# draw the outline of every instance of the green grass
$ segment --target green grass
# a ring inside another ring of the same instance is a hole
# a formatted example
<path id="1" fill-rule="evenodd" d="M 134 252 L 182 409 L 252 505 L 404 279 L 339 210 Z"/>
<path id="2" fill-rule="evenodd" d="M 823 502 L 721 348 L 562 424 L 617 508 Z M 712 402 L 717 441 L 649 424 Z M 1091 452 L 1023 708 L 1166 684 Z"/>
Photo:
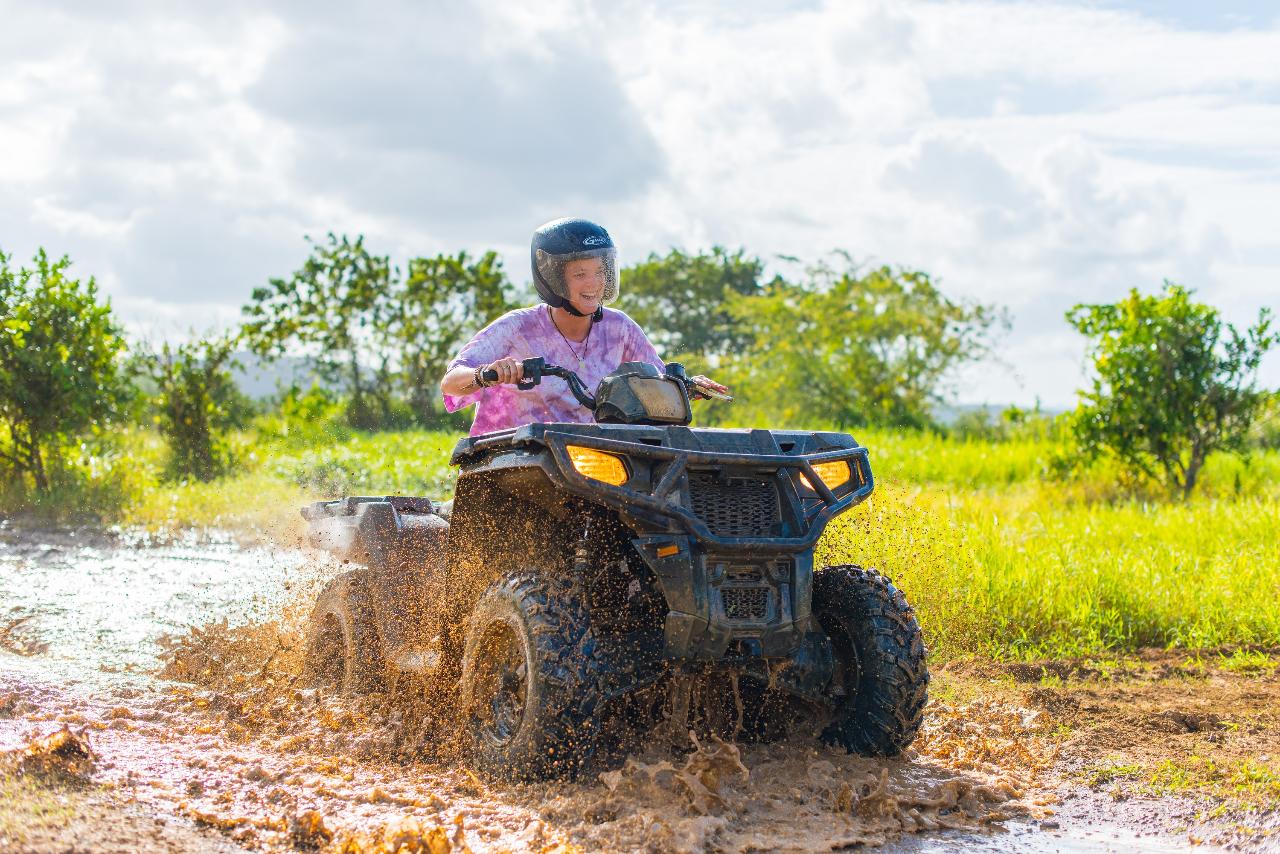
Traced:
<path id="1" fill-rule="evenodd" d="M 1092 767 L 1088 770 L 1086 778 L 1088 785 L 1095 788 L 1109 784 L 1119 779 L 1131 779 L 1142 775 L 1142 767 L 1136 764 L 1120 763 L 1110 763 Z"/>
<path id="2" fill-rule="evenodd" d="M 877 480 L 976 489 L 1003 489 L 1015 485 L 1055 482 L 1059 487 L 1055 494 L 1061 501 L 1112 501 L 1132 498 L 1162 500 L 1165 496 L 1150 486 L 1129 483 L 1114 462 L 1099 461 L 1072 475 L 1058 474 L 1062 466 L 1073 461 L 1070 445 L 1045 439 L 993 442 L 952 438 L 929 432 L 879 429 L 853 431 L 857 440 L 869 449 Z M 1240 456 L 1232 454 L 1212 454 L 1201 476 L 1197 494 L 1201 498 L 1209 497 L 1228 498 L 1258 496 L 1280 497 L 1280 454 L 1273 451 Z"/>
<path id="3" fill-rule="evenodd" d="M 1280 773 L 1268 765 L 1250 758 L 1221 762 L 1208 758 L 1194 755 L 1181 760 L 1165 759 L 1156 766 L 1142 788 L 1145 793 L 1155 795 L 1180 794 L 1195 791 L 1206 791 L 1237 801 L 1239 805 L 1260 805 L 1273 806 L 1280 801 Z"/>
<path id="4" fill-rule="evenodd" d="M 834 523 L 820 545 L 820 558 L 828 562 L 849 562 L 878 567 L 902 586 L 916 607 L 934 653 L 946 658 L 972 653 L 1012 658 L 1059 657 L 1146 646 L 1210 647 L 1227 644 L 1280 645 L 1280 552 L 1274 545 L 1280 525 L 1280 503 L 1273 499 L 1201 500 L 1182 504 L 1064 502 L 1052 486 L 1020 486 L 997 492 L 882 485 L 871 501 Z"/>
<path id="5" fill-rule="evenodd" d="M 878 568 L 893 578 L 915 604 L 936 661 L 974 654 L 1008 658 L 1091 656 L 1148 645 L 1201 649 L 1227 645 L 1280 646 L 1280 547 L 1280 452 L 1258 453 L 1247 459 L 1218 455 L 1209 462 L 1200 493 L 1188 502 L 1174 502 L 1117 485 L 1116 473 L 1102 463 L 1070 478 L 1055 475 L 1062 446 L 1043 439 L 987 443 L 952 439 L 932 434 L 882 430 L 856 434 L 870 448 L 878 485 L 873 498 L 832 524 L 819 546 L 819 561 L 857 563 Z M 73 477 L 56 502 L 45 498 L 49 512 L 96 505 L 103 520 L 158 531 L 194 527 L 265 530 L 286 543 L 302 531 L 297 508 L 308 501 L 346 494 L 404 493 L 443 497 L 452 492 L 453 475 L 446 460 L 459 435 L 435 430 L 364 434 L 313 427 L 289 431 L 274 423 L 267 429 L 237 434 L 231 442 L 236 459 L 230 475 L 212 483 L 162 483 L 164 447 L 151 432 L 126 431 L 92 449 L 82 449 L 76 463 L 86 494 L 76 497 Z M 1241 652 L 1230 664 L 1241 669 L 1265 669 L 1272 660 Z M 1 508 L 15 507 L 13 492 L 0 495 Z"/>
<path id="6" fill-rule="evenodd" d="M 1257 676 L 1275 673 L 1280 667 L 1280 659 L 1259 650 L 1250 650 L 1246 648 L 1233 649 L 1230 654 L 1220 654 L 1218 664 L 1222 669 L 1238 673 Z"/>
<path id="7" fill-rule="evenodd" d="M 29 775 L 16 774 L 6 769 L 0 769 L 0 850 L 14 850 L 34 836 L 39 837 L 66 827 L 76 816 L 84 794 L 79 788 Z"/>

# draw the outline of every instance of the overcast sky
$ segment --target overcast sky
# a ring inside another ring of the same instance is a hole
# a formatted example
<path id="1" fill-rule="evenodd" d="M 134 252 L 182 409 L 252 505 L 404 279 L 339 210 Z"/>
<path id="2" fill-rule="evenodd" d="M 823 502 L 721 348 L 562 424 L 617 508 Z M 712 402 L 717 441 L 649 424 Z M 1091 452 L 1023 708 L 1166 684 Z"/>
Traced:
<path id="1" fill-rule="evenodd" d="M 1280 302 L 1280 9 L 1269 2 L 921 2 L 527 3 L 37 3 L 0 0 L 0 248 L 24 261 L 39 247 L 71 255 L 80 274 L 94 274 L 132 330 L 157 337 L 233 323 L 253 287 L 295 268 L 307 254 L 304 234 L 364 233 L 373 249 L 399 258 L 441 251 L 498 249 L 517 283 L 528 280 L 528 234 L 541 222 L 561 215 L 586 215 L 607 224 L 628 262 L 675 245 L 691 251 L 717 244 L 810 259 L 839 247 L 864 260 L 925 268 L 952 294 L 1007 305 L 1015 318 L 999 359 L 958 378 L 961 402 L 1070 404 L 1081 381 L 1081 341 L 1062 320 L 1074 302 L 1113 300 L 1133 286 L 1153 291 L 1165 277 L 1187 284 L 1239 323 Z M 1280 357 L 1271 357 L 1263 379 L 1280 386 Z"/>

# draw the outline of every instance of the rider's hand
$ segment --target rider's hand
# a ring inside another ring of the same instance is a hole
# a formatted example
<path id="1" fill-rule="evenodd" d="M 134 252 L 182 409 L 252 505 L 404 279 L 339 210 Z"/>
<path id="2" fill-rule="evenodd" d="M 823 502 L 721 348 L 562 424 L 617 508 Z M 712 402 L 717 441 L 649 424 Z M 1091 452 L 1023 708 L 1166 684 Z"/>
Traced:
<path id="1" fill-rule="evenodd" d="M 522 363 L 512 358 L 508 357 L 496 361 L 486 366 L 483 370 L 495 370 L 499 377 L 495 384 L 514 384 L 523 381 L 523 368 Z"/>
<path id="2" fill-rule="evenodd" d="M 719 392 L 723 394 L 730 394 L 729 388 L 703 375 L 698 375 L 691 378 L 695 386 L 703 386 Z M 697 396 L 706 398 L 702 394 Z"/>

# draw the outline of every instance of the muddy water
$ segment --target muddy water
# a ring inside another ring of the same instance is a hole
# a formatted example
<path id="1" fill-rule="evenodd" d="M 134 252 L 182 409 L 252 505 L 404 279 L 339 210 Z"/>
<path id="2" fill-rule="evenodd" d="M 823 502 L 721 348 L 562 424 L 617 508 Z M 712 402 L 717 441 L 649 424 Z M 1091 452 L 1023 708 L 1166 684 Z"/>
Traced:
<path id="1" fill-rule="evenodd" d="M 82 531 L 21 532 L 0 526 L 0 630 L 9 626 L 10 651 L 27 652 L 33 646 L 51 672 L 81 679 L 95 679 L 105 671 L 153 673 L 163 638 L 218 618 L 238 622 L 271 618 L 313 575 L 302 552 L 258 547 L 242 548 L 230 539 L 194 534 L 157 545 L 144 538 Z"/>
<path id="2" fill-rule="evenodd" d="M 86 732 L 98 756 L 96 779 L 157 810 L 218 828 L 248 848 L 275 850 L 313 846 L 349 851 L 432 850 L 815 851 L 878 843 L 909 852 L 950 850 L 1027 851 L 1181 850 L 1180 842 L 1136 837 L 1118 828 L 1055 823 L 1056 799 L 1045 776 L 1052 758 L 1036 714 L 992 704 L 932 708 L 926 732 L 909 757 L 889 762 L 852 757 L 807 743 L 745 747 L 710 742 L 682 754 L 652 751 L 593 781 L 539 785 L 495 785 L 478 779 L 450 749 L 449 692 L 436 693 L 424 714 L 421 687 L 397 686 L 387 694 L 353 700 L 320 695 L 297 677 L 299 607 L 336 568 L 300 551 L 239 546 L 230 539 L 205 536 L 161 544 L 79 532 L 20 532 L 0 527 L 0 653 L 0 749 L 12 748 L 64 724 Z"/>

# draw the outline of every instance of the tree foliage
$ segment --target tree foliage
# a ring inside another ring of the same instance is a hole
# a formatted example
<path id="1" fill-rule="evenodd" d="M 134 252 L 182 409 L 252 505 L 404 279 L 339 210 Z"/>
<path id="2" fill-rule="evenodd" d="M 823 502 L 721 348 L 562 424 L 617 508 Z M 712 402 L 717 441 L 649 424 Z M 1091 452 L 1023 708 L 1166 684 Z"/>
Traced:
<path id="1" fill-rule="evenodd" d="M 248 402 L 238 390 L 228 369 L 239 341 L 237 336 L 227 335 L 173 346 L 167 343 L 146 360 L 147 371 L 157 388 L 154 402 L 159 429 L 168 442 L 170 454 L 169 475 L 180 478 L 191 477 L 208 482 L 223 472 L 229 462 L 224 436 L 225 430 L 242 424 L 249 410 Z"/>
<path id="2" fill-rule="evenodd" d="M 709 253 L 687 254 L 676 248 L 663 257 L 653 253 L 644 261 L 622 271 L 619 305 L 646 331 L 657 348 L 669 360 L 693 358 L 699 364 L 711 363 L 743 346 L 751 335 L 728 309 L 732 297 L 750 297 L 760 293 L 764 262 L 740 249 L 733 253 L 718 245 Z"/>
<path id="3" fill-rule="evenodd" d="M 1243 449 L 1251 426 L 1269 398 L 1256 388 L 1257 370 L 1265 353 L 1280 339 L 1271 329 L 1269 312 L 1263 308 L 1255 324 L 1242 332 L 1222 320 L 1217 309 L 1192 301 L 1192 291 L 1167 281 L 1161 295 L 1143 296 L 1134 288 L 1125 300 L 1112 304 L 1079 304 L 1066 313 L 1068 322 L 1089 339 L 1089 355 L 1094 375 L 1074 418 L 1074 433 L 1088 456 L 1109 452 L 1138 473 L 1163 483 L 1171 492 L 1190 495 L 1207 456 L 1213 451 Z"/>
<path id="4" fill-rule="evenodd" d="M 420 423 L 430 423 L 436 415 L 439 382 L 449 362 L 473 334 L 498 317 L 516 307 L 511 300 L 511 288 L 497 254 L 491 251 L 474 260 L 464 251 L 457 254 L 410 259 L 404 285 L 396 291 L 393 333 L 401 359 L 410 402 Z"/>
<path id="5" fill-rule="evenodd" d="M 992 306 L 946 298 L 926 272 L 884 266 L 862 273 L 843 256 L 847 266 L 840 270 L 824 264 L 810 270 L 808 281 L 798 284 L 775 279 L 761 296 L 732 298 L 729 307 L 731 316 L 754 334 L 740 357 L 732 361 L 728 376 L 749 400 L 766 400 L 780 421 L 823 421 L 847 427 L 869 424 L 923 426 L 932 423 L 931 408 L 949 395 L 945 383 L 950 370 L 989 353 L 993 332 L 1008 323 L 1003 313 Z"/>
<path id="6" fill-rule="evenodd" d="M 0 457 L 14 472 L 30 474 L 38 491 L 49 491 L 48 463 L 59 454 L 61 440 L 105 419 L 114 412 L 129 390 L 119 370 L 119 358 L 126 346 L 107 301 L 100 302 L 93 277 L 83 282 L 68 275 L 69 258 L 50 261 L 43 248 L 34 258 L 34 268 L 10 269 L 8 256 L 0 252 L 0 421 L 8 431 L 7 442 L 0 449 Z"/>
<path id="7" fill-rule="evenodd" d="M 287 279 L 271 278 L 268 287 L 254 289 L 251 303 L 243 308 L 247 319 L 243 327 L 246 341 L 254 353 L 266 358 L 281 356 L 294 344 L 307 349 L 319 373 L 329 382 L 343 382 L 351 396 L 349 416 L 355 427 L 376 427 L 379 415 L 390 413 L 389 329 L 393 312 L 390 295 L 393 272 L 387 257 L 374 255 L 365 248 L 363 236 L 353 240 L 330 233 L 323 245 L 315 244 L 303 266 Z M 371 355 L 375 369 L 362 364 L 361 357 Z"/>

